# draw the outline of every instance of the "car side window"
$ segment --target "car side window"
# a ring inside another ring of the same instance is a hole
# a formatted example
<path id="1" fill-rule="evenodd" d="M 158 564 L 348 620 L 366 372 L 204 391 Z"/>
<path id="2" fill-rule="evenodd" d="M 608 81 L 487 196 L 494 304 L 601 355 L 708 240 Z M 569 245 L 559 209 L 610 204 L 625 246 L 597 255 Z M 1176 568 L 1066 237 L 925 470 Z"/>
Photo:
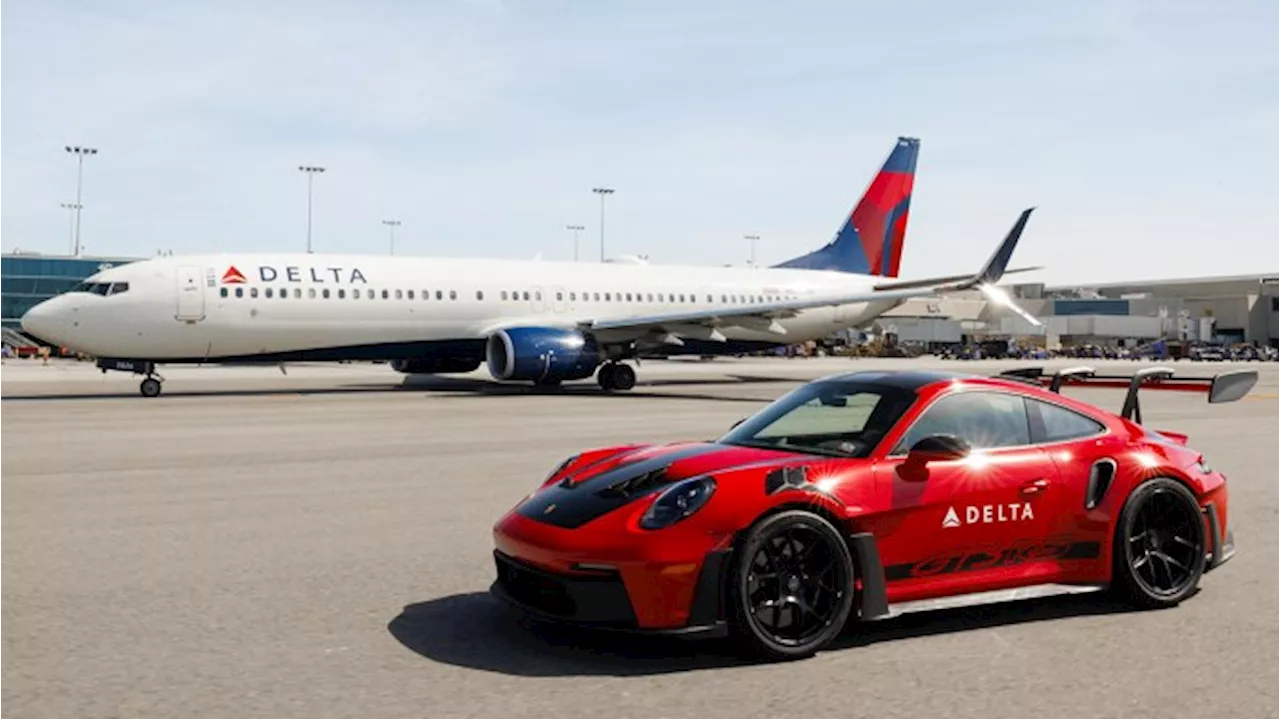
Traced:
<path id="1" fill-rule="evenodd" d="M 1105 426 L 1094 420 L 1078 413 L 1049 403 L 1036 400 L 1028 400 L 1039 418 L 1042 436 L 1037 438 L 1039 442 L 1057 442 L 1097 435 L 1105 431 Z"/>
<path id="2" fill-rule="evenodd" d="M 969 391 L 943 397 L 925 410 L 895 447 L 893 454 L 906 454 L 913 445 L 925 437 L 936 435 L 953 435 L 965 440 L 973 449 L 982 449 L 1031 445 L 1030 430 L 1026 408 L 1022 398 L 1015 395 L 987 392 Z"/>

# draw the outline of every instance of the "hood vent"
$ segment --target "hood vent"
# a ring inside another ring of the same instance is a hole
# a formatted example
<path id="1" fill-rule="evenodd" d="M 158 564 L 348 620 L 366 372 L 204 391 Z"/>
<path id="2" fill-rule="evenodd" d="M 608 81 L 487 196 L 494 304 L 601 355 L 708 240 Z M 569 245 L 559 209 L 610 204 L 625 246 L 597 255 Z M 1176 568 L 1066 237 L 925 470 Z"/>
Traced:
<path id="1" fill-rule="evenodd" d="M 671 481 L 667 474 L 669 466 L 623 479 L 612 484 L 599 491 L 598 495 L 604 498 L 627 498 L 646 493 Z"/>

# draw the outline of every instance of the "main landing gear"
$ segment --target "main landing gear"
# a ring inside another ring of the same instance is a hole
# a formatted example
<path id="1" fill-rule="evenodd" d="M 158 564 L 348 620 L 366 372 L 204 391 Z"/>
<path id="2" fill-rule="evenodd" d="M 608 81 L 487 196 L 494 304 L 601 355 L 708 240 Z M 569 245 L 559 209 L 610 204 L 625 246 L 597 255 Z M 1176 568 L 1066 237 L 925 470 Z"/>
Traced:
<path id="1" fill-rule="evenodd" d="M 99 359 L 95 365 L 105 373 L 110 370 L 131 372 L 135 374 L 145 375 L 139 387 L 142 396 L 150 398 L 161 395 L 163 378 L 155 372 L 155 363 L 146 361 L 107 359 Z"/>
<path id="2" fill-rule="evenodd" d="M 597 373 L 597 380 L 601 388 L 607 391 L 624 391 L 632 389 L 636 382 L 636 374 L 633 368 L 628 365 L 617 362 L 607 362 L 600 367 Z"/>

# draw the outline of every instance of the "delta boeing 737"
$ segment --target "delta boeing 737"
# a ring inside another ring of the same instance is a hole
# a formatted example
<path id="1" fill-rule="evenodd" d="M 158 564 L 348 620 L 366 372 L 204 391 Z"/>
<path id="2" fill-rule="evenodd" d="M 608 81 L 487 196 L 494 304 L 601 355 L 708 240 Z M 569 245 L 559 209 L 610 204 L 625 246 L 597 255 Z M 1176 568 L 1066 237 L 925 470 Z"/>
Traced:
<path id="1" fill-rule="evenodd" d="M 902 281 L 898 278 L 919 147 L 919 140 L 902 137 L 831 243 L 769 269 L 655 266 L 639 262 L 582 263 L 306 254 L 226 254 L 159 258 L 106 269 L 69 292 L 36 305 L 22 319 L 23 330 L 45 341 L 96 357 L 100 368 L 142 374 L 141 393 L 151 398 L 161 392 L 158 363 L 281 363 L 291 361 L 389 360 L 400 373 L 469 373 L 484 364 L 495 379 L 548 385 L 595 376 L 604 390 L 628 390 L 636 384 L 635 370 L 624 360 L 678 354 L 710 355 L 749 352 L 821 338 L 843 329 L 863 326 L 908 299 L 978 288 L 1027 317 L 996 288 L 1032 210 L 1024 211 L 986 264 L 975 274 Z"/>

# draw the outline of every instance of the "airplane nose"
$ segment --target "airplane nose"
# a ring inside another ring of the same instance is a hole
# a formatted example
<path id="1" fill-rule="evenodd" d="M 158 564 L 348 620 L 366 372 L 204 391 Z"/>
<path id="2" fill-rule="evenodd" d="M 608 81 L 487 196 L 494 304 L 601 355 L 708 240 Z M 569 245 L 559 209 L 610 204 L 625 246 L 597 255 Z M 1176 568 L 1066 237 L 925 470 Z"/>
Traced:
<path id="1" fill-rule="evenodd" d="M 57 344 L 61 342 L 62 328 L 64 323 L 55 308 L 50 306 L 52 301 L 46 301 L 38 304 L 27 311 L 21 319 L 21 327 L 25 333 L 46 342 Z"/>

